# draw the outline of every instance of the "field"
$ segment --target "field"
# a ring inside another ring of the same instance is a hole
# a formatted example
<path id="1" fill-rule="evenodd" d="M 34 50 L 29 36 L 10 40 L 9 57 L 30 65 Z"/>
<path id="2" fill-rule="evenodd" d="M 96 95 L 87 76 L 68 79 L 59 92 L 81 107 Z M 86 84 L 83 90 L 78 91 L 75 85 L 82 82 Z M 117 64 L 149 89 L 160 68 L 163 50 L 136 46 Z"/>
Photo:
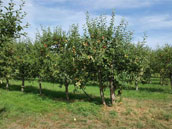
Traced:
<path id="1" fill-rule="evenodd" d="M 41 96 L 39 95 L 38 84 L 36 81 L 31 82 L 27 81 L 24 94 L 20 91 L 20 87 L 21 81 L 10 80 L 10 88 L 8 92 L 1 83 L 0 90 L 0 129 L 31 129 L 35 128 L 42 129 L 63 129 L 73 128 L 80 129 L 92 129 L 96 128 L 103 129 L 115 129 L 142 128 L 149 129 L 153 128 L 160 129 L 164 128 L 167 129 L 172 129 L 172 94 L 170 86 L 163 86 L 159 85 L 158 80 L 154 78 L 152 84 L 139 84 L 139 91 L 135 91 L 135 88 L 132 86 L 124 89 L 122 93 L 122 97 L 117 97 L 117 102 L 113 107 L 109 106 L 105 107 L 101 105 L 101 101 L 99 95 L 99 90 L 97 86 L 87 86 L 86 91 L 93 99 L 91 100 L 87 98 L 85 94 L 81 91 L 73 92 L 74 87 L 71 84 L 70 89 L 70 100 L 68 103 L 65 99 L 64 87 L 60 88 L 59 85 L 51 83 L 43 82 L 43 95 Z M 109 101 L 109 89 L 106 89 L 105 93 L 107 104 Z"/>

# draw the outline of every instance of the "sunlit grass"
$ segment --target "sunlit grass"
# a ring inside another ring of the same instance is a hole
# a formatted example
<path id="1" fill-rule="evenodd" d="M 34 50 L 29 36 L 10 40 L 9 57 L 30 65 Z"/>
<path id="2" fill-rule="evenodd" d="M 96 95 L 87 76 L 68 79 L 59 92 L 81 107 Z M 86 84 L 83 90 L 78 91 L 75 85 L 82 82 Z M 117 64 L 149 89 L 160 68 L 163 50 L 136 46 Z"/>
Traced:
<path id="1" fill-rule="evenodd" d="M 172 97 L 170 86 L 163 86 L 159 85 L 157 80 L 151 84 L 139 84 L 139 91 L 136 91 L 134 86 L 127 87 L 122 91 L 122 95 L 123 101 L 116 104 L 112 107 L 102 107 L 99 95 L 99 90 L 97 86 L 87 86 L 86 91 L 92 98 L 91 100 L 80 90 L 74 93 L 74 87 L 72 84 L 69 88 L 70 96 L 70 101 L 66 101 L 65 96 L 64 87 L 60 87 L 56 84 L 45 82 L 43 82 L 43 95 L 39 96 L 38 82 L 36 81 L 31 82 L 27 81 L 26 82 L 25 92 L 23 94 L 20 90 L 21 81 L 11 80 L 10 83 L 10 89 L 6 90 L 1 84 L 0 93 L 0 128 L 24 128 L 25 126 L 29 128 L 46 128 L 51 127 L 52 124 L 57 127 L 62 128 L 81 128 L 99 128 L 99 124 L 106 128 L 113 128 L 113 124 L 118 125 L 118 127 L 143 128 L 146 124 L 147 128 L 157 128 L 158 126 L 162 128 L 166 128 L 172 120 L 172 111 L 172 107 L 171 103 Z M 109 103 L 109 90 L 108 87 L 105 91 L 106 102 Z M 54 125 L 58 120 L 61 124 Z M 66 125 L 66 123 L 70 123 L 71 126 Z M 136 117 L 137 121 L 133 118 Z M 156 126 L 154 121 L 156 121 Z"/>

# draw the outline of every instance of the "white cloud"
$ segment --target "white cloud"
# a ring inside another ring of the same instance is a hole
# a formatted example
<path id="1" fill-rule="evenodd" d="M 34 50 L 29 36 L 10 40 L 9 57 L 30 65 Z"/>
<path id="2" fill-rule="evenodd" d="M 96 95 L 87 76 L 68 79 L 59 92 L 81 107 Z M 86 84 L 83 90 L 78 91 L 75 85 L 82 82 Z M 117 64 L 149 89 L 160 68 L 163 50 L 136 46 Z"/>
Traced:
<path id="1" fill-rule="evenodd" d="M 29 34 L 29 36 L 33 38 L 35 34 L 34 33 L 36 32 L 36 28 L 40 28 L 40 25 L 47 26 L 55 27 L 56 26 L 61 26 L 64 30 L 68 30 L 69 26 L 74 23 L 78 23 L 80 28 L 80 32 L 82 32 L 82 26 L 85 22 L 85 12 L 80 11 L 76 11 L 69 9 L 60 8 L 60 7 L 55 8 L 51 8 L 44 6 L 36 5 L 32 5 L 32 10 L 28 10 L 28 20 L 31 24 L 31 28 L 27 30 Z M 165 27 L 172 27 L 172 24 L 169 15 L 150 15 L 152 16 L 137 17 L 133 17 L 129 16 L 124 18 L 129 22 L 129 25 L 130 29 L 134 30 L 135 34 L 136 34 L 135 39 L 135 41 L 142 40 L 142 37 L 144 32 L 148 32 L 153 29 L 161 29 Z M 155 48 L 158 44 L 160 45 L 164 43 L 164 42 L 168 42 L 169 43 L 171 39 L 170 36 L 167 36 L 161 37 L 155 34 L 153 38 L 152 35 L 148 35 L 147 44 L 152 47 Z M 123 16 L 117 15 L 116 14 L 115 25 L 119 24 Z M 106 16 L 109 22 L 110 20 L 110 15 L 106 15 Z M 95 17 L 98 15 L 95 15 L 91 14 L 91 17 Z"/>
<path id="2" fill-rule="evenodd" d="M 166 14 L 167 15 L 161 15 L 147 16 L 141 20 L 144 22 L 142 23 L 146 25 L 144 26 L 148 26 L 146 27 L 150 29 L 154 29 L 169 28 L 170 27 L 171 29 L 172 25 L 172 21 L 171 16 Z"/>
<path id="3" fill-rule="evenodd" d="M 164 35 L 152 35 L 147 37 L 146 40 L 145 45 L 151 47 L 152 49 L 156 49 L 156 48 L 164 46 L 165 44 L 169 44 L 172 45 L 172 36 L 170 34 L 166 34 Z M 141 35 L 136 35 L 133 41 L 134 44 L 135 42 L 135 44 L 139 42 L 137 41 L 142 42 L 143 40 L 143 34 L 139 34 Z"/>
<path id="4" fill-rule="evenodd" d="M 64 30 L 68 30 L 69 26 L 73 24 L 78 24 L 80 25 L 84 23 L 85 15 L 85 13 L 81 12 L 76 12 L 71 10 L 56 8 L 49 8 L 41 6 L 35 6 L 35 11 L 33 12 L 33 16 L 34 22 L 33 20 L 32 25 L 37 28 L 33 28 L 35 29 L 38 28 L 39 30 L 40 26 L 47 27 L 47 26 L 52 27 L 61 26 Z"/>
<path id="5" fill-rule="evenodd" d="M 159 15 L 155 14 L 157 15 L 143 16 L 138 16 L 136 17 L 128 16 L 127 19 L 131 28 L 138 28 L 136 29 L 140 32 L 145 32 L 153 30 L 161 30 L 159 29 L 163 30 L 167 29 L 172 28 L 172 19 L 170 15 L 168 14 L 161 15 L 161 14 Z"/>
<path id="6" fill-rule="evenodd" d="M 82 28 L 82 24 L 84 24 L 85 20 L 85 12 L 77 12 L 67 9 L 63 9 L 59 7 L 55 8 L 50 8 L 45 6 L 35 5 L 37 4 L 32 4 L 32 1 L 30 1 L 30 5 L 31 7 L 25 9 L 29 9 L 27 10 L 28 14 L 25 21 L 27 21 L 29 22 L 31 26 L 27 29 L 26 30 L 28 34 L 28 36 L 32 38 L 33 40 L 35 37 L 35 32 L 36 34 L 37 30 L 40 30 L 41 26 L 46 27 L 53 27 L 60 26 L 65 30 L 67 31 L 69 29 L 70 25 L 75 24 L 79 24 L 79 27 Z"/>
<path id="7" fill-rule="evenodd" d="M 147 41 L 147 45 L 154 49 L 160 47 L 165 46 L 163 45 L 168 44 L 172 45 L 172 36 L 169 34 L 165 34 L 167 35 L 159 36 L 154 36 L 148 37 Z"/>
<path id="8" fill-rule="evenodd" d="M 133 8 L 144 7 L 149 6 L 154 3 L 152 2 L 156 2 L 159 0 L 150 0 L 152 1 L 148 0 L 95 0 L 97 1 L 93 0 L 48 0 L 50 1 L 45 0 L 41 0 L 39 1 L 43 3 L 44 4 L 48 3 L 46 2 L 61 3 L 67 2 L 74 3 L 76 5 L 80 5 L 82 7 L 87 7 L 87 9 L 103 9 L 120 8 Z"/>
<path id="9" fill-rule="evenodd" d="M 122 0 L 95 0 L 97 1 L 89 0 L 48 0 L 50 1 L 44 0 L 27 0 L 26 5 L 24 10 L 28 13 L 24 21 L 30 23 L 31 25 L 27 30 L 26 28 L 26 32 L 28 32 L 29 36 L 30 37 L 34 38 L 35 36 L 36 29 L 40 29 L 40 25 L 53 27 L 57 26 L 61 26 L 64 30 L 68 30 L 69 26 L 74 23 L 78 23 L 80 28 L 80 32 L 82 32 L 82 26 L 85 22 L 85 12 L 76 10 L 66 7 L 62 7 L 57 4 L 56 5 L 56 6 L 51 7 L 46 5 L 47 2 L 59 3 L 68 2 L 73 2 L 73 4 L 81 5 L 80 6 L 81 8 L 84 7 L 95 11 L 97 9 L 110 9 L 115 7 L 116 8 L 130 8 L 145 7 L 149 6 L 153 4 L 153 2 L 159 2 L 160 0 Z M 165 32 L 164 29 L 167 29 L 172 28 L 172 20 L 170 15 L 168 14 L 160 15 L 162 14 L 155 14 L 157 15 L 143 16 L 139 15 L 135 16 L 130 16 L 132 15 L 125 16 L 125 18 L 128 22 L 129 24 L 129 28 L 134 31 L 136 35 L 134 40 L 136 41 L 140 40 L 141 42 L 144 31 L 145 32 L 149 32 L 153 30 L 161 30 L 161 32 Z M 154 48 L 158 45 L 157 44 L 161 45 L 165 43 L 171 43 L 172 39 L 170 34 L 165 33 L 160 36 L 155 32 L 152 33 L 149 33 L 147 41 L 149 46 L 150 46 Z M 119 24 L 123 16 L 117 15 L 116 14 L 115 21 L 115 25 Z M 107 18 L 110 22 L 110 15 L 106 15 Z M 91 13 L 91 17 L 95 17 L 98 15 L 92 14 Z M 18 2 L 20 1 L 18 0 L 14 0 Z"/>
<path id="10" fill-rule="evenodd" d="M 96 0 L 96 2 L 93 1 L 95 0 L 89 0 L 82 2 L 86 5 L 89 5 L 89 7 L 93 7 L 95 9 L 104 9 L 119 8 L 136 8 L 145 6 L 149 6 L 151 3 L 150 1 L 146 0 Z"/>
<path id="11" fill-rule="evenodd" d="M 147 45 L 153 48 L 157 48 L 158 46 L 162 46 L 167 43 L 172 45 L 172 37 L 171 35 L 172 31 L 170 31 L 170 29 L 172 30 L 172 20 L 170 16 L 171 15 L 166 14 L 162 15 L 161 14 L 159 14 L 147 16 L 133 17 L 127 17 L 127 18 L 129 22 L 129 27 L 134 30 L 134 32 L 136 35 L 134 41 L 134 42 L 141 41 L 143 39 L 142 37 L 145 31 L 148 37 L 147 38 Z"/>
<path id="12" fill-rule="evenodd" d="M 36 4 L 33 4 L 33 0 L 29 0 L 28 2 L 27 0 L 26 12 L 27 10 L 28 14 L 25 21 L 27 21 L 32 25 L 26 30 L 28 33 L 29 37 L 35 38 L 35 33 L 37 28 L 39 31 L 41 26 L 47 27 L 53 27 L 60 26 L 65 30 L 67 31 L 72 24 L 78 24 L 80 32 L 82 33 L 82 28 L 84 23 L 85 25 L 85 21 L 86 17 L 85 12 L 79 11 L 75 11 L 70 9 L 66 9 L 58 7 L 51 8 L 49 7 Z M 115 23 L 118 24 L 122 18 L 122 16 L 117 15 L 115 18 Z M 108 21 L 110 21 L 110 15 L 106 15 Z M 98 15 L 95 15 L 91 14 L 91 17 L 95 17 Z"/>

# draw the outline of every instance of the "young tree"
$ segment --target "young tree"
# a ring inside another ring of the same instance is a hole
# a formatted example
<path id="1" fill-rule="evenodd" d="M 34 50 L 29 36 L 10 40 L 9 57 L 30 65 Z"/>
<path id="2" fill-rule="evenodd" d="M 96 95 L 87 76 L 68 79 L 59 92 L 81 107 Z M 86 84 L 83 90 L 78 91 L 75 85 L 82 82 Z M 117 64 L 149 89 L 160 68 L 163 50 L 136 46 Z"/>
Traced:
<path id="1" fill-rule="evenodd" d="M 85 29 L 82 53 L 83 62 L 85 62 L 86 72 L 88 72 L 91 80 L 97 81 L 99 83 L 100 93 L 101 98 L 104 105 L 106 105 L 105 99 L 104 96 L 104 91 L 107 86 L 107 82 L 109 82 L 110 92 L 111 103 L 113 104 L 115 100 L 115 91 L 118 86 L 119 89 L 119 83 L 122 78 L 121 78 L 127 70 L 127 66 L 126 63 L 128 59 L 125 56 L 127 52 L 127 47 L 130 42 L 132 38 L 132 33 L 126 30 L 126 24 L 122 21 L 120 25 L 116 27 L 114 27 L 114 14 L 113 12 L 111 21 L 109 27 L 107 24 L 106 18 L 102 16 L 98 18 L 90 20 L 89 16 L 87 16 L 86 28 Z"/>
<path id="2" fill-rule="evenodd" d="M 78 31 L 78 26 L 74 25 L 72 25 L 68 33 L 69 34 L 65 34 L 60 28 L 58 31 L 55 31 L 59 33 L 56 33 L 56 37 L 55 41 L 56 41 L 59 48 L 60 49 L 56 49 L 58 47 L 55 47 L 55 51 L 57 56 L 58 54 L 58 60 L 56 60 L 56 65 L 54 68 L 56 73 L 53 74 L 59 79 L 60 84 L 65 86 L 66 99 L 69 100 L 69 89 L 68 91 L 69 84 L 75 84 L 73 85 L 79 84 L 76 82 L 80 80 L 77 79 L 78 76 L 82 76 L 78 74 L 79 70 L 77 69 L 81 66 L 77 65 L 78 50 L 79 51 L 78 47 L 80 43 L 80 35 Z"/>
<path id="3" fill-rule="evenodd" d="M 142 83 L 149 83 L 150 85 L 151 81 L 151 78 L 154 73 L 156 72 L 154 70 L 155 66 L 154 62 L 155 63 L 154 61 L 155 59 L 154 55 L 154 51 L 152 50 L 148 47 L 146 49 L 147 53 L 146 51 L 147 54 L 145 55 L 147 59 L 147 66 L 143 75 L 143 78 Z"/>
<path id="4" fill-rule="evenodd" d="M 149 65 L 147 64 L 149 63 L 148 56 L 147 47 L 144 46 L 145 38 L 142 43 L 139 43 L 135 45 L 132 45 L 130 49 L 130 56 L 129 54 L 130 59 L 129 68 L 129 72 L 131 76 L 132 81 L 134 81 L 136 89 L 137 91 L 138 89 L 138 83 L 139 83 L 143 80 L 144 74 Z"/>
<path id="5" fill-rule="evenodd" d="M 77 65 L 78 48 L 78 45 L 80 45 L 80 35 L 78 30 L 78 26 L 76 25 L 72 25 L 68 33 L 68 38 L 67 42 L 63 48 L 63 53 L 60 53 L 61 65 L 59 66 L 61 66 L 59 70 L 60 70 L 60 73 L 64 74 L 61 77 L 63 84 L 65 84 L 66 93 L 66 97 L 68 101 L 69 100 L 68 89 L 69 84 L 72 83 L 75 85 L 77 84 L 77 80 L 76 77 L 79 72 L 79 67 L 81 66 Z M 80 73 L 79 76 L 81 76 Z"/>
<path id="6" fill-rule="evenodd" d="M 46 79 L 47 75 L 51 72 L 50 68 L 51 64 L 51 58 L 48 44 L 48 40 L 46 43 L 43 39 L 45 35 L 41 36 L 42 35 L 37 35 L 37 38 L 34 44 L 34 53 L 33 57 L 34 63 L 34 68 L 33 68 L 34 70 L 32 74 L 32 75 L 34 78 L 38 78 L 39 88 L 40 96 L 42 93 L 42 81 Z"/>
<path id="7" fill-rule="evenodd" d="M 85 65 L 86 69 L 85 73 L 86 72 L 88 72 L 88 73 L 90 80 L 98 81 L 99 85 L 101 99 L 103 104 L 106 105 L 106 104 L 104 96 L 105 83 L 104 85 L 105 79 L 105 64 L 103 59 L 104 59 L 106 44 L 104 41 L 104 34 L 106 25 L 105 22 L 106 22 L 103 16 L 98 19 L 94 19 L 90 20 L 89 15 L 87 15 L 85 32 L 84 35 L 84 39 L 82 47 L 83 52 L 82 55 L 82 59 Z"/>
<path id="8" fill-rule="evenodd" d="M 28 25 L 24 26 L 22 26 L 22 21 L 26 14 L 23 11 L 23 7 L 25 3 L 23 2 L 19 5 L 19 9 L 15 9 L 15 3 L 11 0 L 8 4 L 8 6 L 3 6 L 2 0 L 0 3 L 0 41 L 0 73 L 1 78 L 6 78 L 7 82 L 6 88 L 8 88 L 9 79 L 11 76 L 13 70 L 12 66 L 14 61 L 13 59 L 14 59 L 13 57 L 15 49 L 13 42 L 13 40 L 20 37 L 20 36 L 24 34 L 20 32 Z"/>
<path id="9" fill-rule="evenodd" d="M 164 45 L 166 46 L 162 48 L 157 50 L 157 52 L 156 61 L 159 62 L 159 65 L 158 65 L 160 69 L 160 71 L 159 71 L 162 77 L 164 78 L 168 77 L 170 79 L 171 87 L 172 89 L 172 46 L 171 46 L 167 44 L 168 45 Z"/>
<path id="10" fill-rule="evenodd" d="M 127 55 L 129 50 L 128 48 L 131 43 L 132 37 L 132 32 L 128 31 L 127 28 L 127 24 L 122 20 L 119 26 L 115 27 L 114 31 L 112 27 L 113 24 L 111 23 L 112 28 L 107 29 L 111 31 L 109 32 L 108 30 L 108 34 L 106 40 L 107 44 L 106 55 L 107 59 L 106 60 L 107 66 L 106 71 L 108 71 L 107 77 L 110 85 L 110 91 L 111 105 L 112 103 L 112 106 L 115 101 L 115 92 L 117 89 L 117 88 L 121 89 L 119 91 L 120 94 L 122 87 L 120 86 L 124 86 L 124 83 L 122 82 L 125 82 L 127 78 L 128 66 L 129 59 Z M 110 34 L 112 35 L 109 35 Z"/>
<path id="11" fill-rule="evenodd" d="M 36 42 L 35 40 L 34 49 L 34 53 L 35 51 L 34 58 L 35 66 L 34 70 L 33 77 L 37 77 L 38 79 L 40 91 L 40 95 L 42 92 L 42 83 L 41 83 L 43 80 L 56 81 L 60 82 L 59 76 L 60 72 L 59 73 L 59 68 L 62 63 L 60 62 L 59 64 L 60 57 L 60 53 L 63 54 L 63 48 L 64 48 L 67 41 L 67 38 L 65 33 L 61 28 L 57 27 L 52 32 L 50 28 L 42 28 L 41 33 L 37 33 Z"/>
<path id="12" fill-rule="evenodd" d="M 33 50 L 33 46 L 31 42 L 29 41 L 21 41 L 18 43 L 16 43 L 17 53 L 16 51 L 15 57 L 16 55 L 15 60 L 15 65 L 16 63 L 15 68 L 17 69 L 16 71 L 16 75 L 15 75 L 17 79 L 21 79 L 22 81 L 21 90 L 23 93 L 25 85 L 25 80 L 30 78 L 31 76 L 32 78 L 32 72 L 34 64 L 32 52 Z"/>
<path id="13" fill-rule="evenodd" d="M 0 72 L 1 78 L 7 79 L 6 80 L 6 89 L 10 88 L 9 87 L 9 79 L 13 77 L 14 75 L 15 70 L 14 67 L 15 63 L 15 59 L 14 55 L 16 51 L 16 49 L 14 43 L 12 41 L 8 41 L 4 47 L 2 48 L 1 49 L 1 54 L 3 55 L 0 55 L 1 59 L 0 57 Z"/>

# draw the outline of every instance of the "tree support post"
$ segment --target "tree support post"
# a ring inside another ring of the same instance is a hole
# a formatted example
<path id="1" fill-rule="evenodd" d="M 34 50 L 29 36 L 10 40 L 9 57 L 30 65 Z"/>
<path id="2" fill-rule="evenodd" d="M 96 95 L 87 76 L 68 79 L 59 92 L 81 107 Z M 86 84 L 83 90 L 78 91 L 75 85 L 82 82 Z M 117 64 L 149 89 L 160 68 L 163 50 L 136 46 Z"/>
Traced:
<path id="1" fill-rule="evenodd" d="M 42 86 L 41 79 L 39 79 L 39 90 L 41 96 L 42 94 Z"/>
<path id="2" fill-rule="evenodd" d="M 110 96 L 111 104 L 113 105 L 115 102 L 115 89 L 113 81 L 113 79 L 111 79 L 110 82 Z"/>
<path id="3" fill-rule="evenodd" d="M 69 93 L 68 89 L 69 85 L 66 81 L 65 86 L 66 99 L 69 100 Z"/>
<path id="4" fill-rule="evenodd" d="M 9 80 L 10 79 L 6 78 L 6 88 L 8 91 L 9 87 Z"/>
<path id="5" fill-rule="evenodd" d="M 22 78 L 22 80 L 21 91 L 24 92 L 24 78 Z"/>
<path id="6" fill-rule="evenodd" d="M 135 81 L 136 91 L 138 91 L 138 83 L 139 82 Z"/>

